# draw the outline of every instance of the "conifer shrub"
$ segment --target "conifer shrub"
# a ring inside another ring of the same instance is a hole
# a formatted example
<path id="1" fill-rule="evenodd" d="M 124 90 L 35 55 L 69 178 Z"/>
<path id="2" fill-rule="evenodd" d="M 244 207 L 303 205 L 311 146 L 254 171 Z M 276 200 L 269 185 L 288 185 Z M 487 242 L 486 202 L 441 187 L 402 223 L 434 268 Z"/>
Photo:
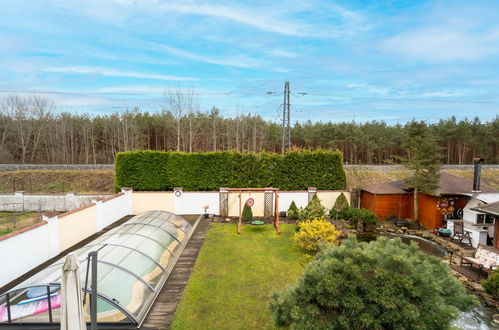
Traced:
<path id="1" fill-rule="evenodd" d="M 320 200 L 317 195 L 318 194 L 314 194 L 314 195 L 306 207 L 299 211 L 299 218 L 302 222 L 302 220 L 318 219 L 325 219 L 326 217 L 325 207 L 321 204 Z"/>
<path id="2" fill-rule="evenodd" d="M 365 225 L 372 224 L 377 224 L 377 216 L 373 212 L 369 210 L 350 207 L 348 207 L 339 212 L 338 213 L 338 219 L 348 220 L 353 227 L 359 222 Z"/>
<path id="3" fill-rule="evenodd" d="M 495 269 L 489 276 L 488 279 L 482 281 L 481 283 L 484 288 L 486 291 L 488 293 L 497 299 L 499 299 L 499 270 Z"/>
<path id="4" fill-rule="evenodd" d="M 243 208 L 242 215 L 242 220 L 245 221 L 251 221 L 253 219 L 253 215 L 251 207 L 250 207 L 245 203 Z"/>
<path id="5" fill-rule="evenodd" d="M 293 219 L 298 219 L 299 217 L 299 210 L 294 201 L 292 201 L 289 208 L 288 207 L 287 214 L 286 214 L 288 218 Z"/>
<path id="6" fill-rule="evenodd" d="M 300 230 L 295 233 L 294 239 L 297 244 L 304 249 L 314 253 L 326 246 L 333 244 L 338 244 L 338 237 L 341 233 L 336 230 L 333 224 L 321 218 L 317 219 L 305 220 L 298 224 Z"/>
<path id="7" fill-rule="evenodd" d="M 330 217 L 334 219 L 338 219 L 338 213 L 345 209 L 345 208 L 349 207 L 349 203 L 344 193 L 341 193 L 336 200 L 335 203 L 329 212 Z"/>
<path id="8" fill-rule="evenodd" d="M 306 267 L 302 278 L 294 285 L 272 295 L 269 307 L 273 315 L 276 325 L 296 329 L 448 329 L 452 320 L 458 318 L 461 311 L 469 310 L 477 302 L 475 297 L 467 294 L 463 286 L 451 273 L 449 267 L 438 258 L 424 254 L 414 242 L 409 245 L 404 244 L 399 238 L 391 239 L 382 237 L 369 243 L 358 242 L 354 236 L 349 236 L 339 247 L 331 246 L 318 253 Z"/>

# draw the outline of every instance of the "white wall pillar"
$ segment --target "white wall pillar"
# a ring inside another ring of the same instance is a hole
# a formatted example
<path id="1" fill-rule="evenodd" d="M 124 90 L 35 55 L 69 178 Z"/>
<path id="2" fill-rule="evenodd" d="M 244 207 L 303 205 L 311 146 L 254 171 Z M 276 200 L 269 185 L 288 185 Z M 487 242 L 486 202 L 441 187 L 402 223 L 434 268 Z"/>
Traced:
<path id="1" fill-rule="evenodd" d="M 98 199 L 93 199 L 92 202 L 95 203 L 96 209 L 96 233 L 105 227 L 106 227 L 105 222 L 104 214 L 103 209 L 103 205 L 102 200 Z"/>
<path id="2" fill-rule="evenodd" d="M 132 200 L 133 193 L 133 189 L 129 187 L 125 187 L 121 188 L 121 192 L 125 195 L 123 197 L 125 198 L 126 202 L 125 202 L 127 207 L 126 210 L 126 214 L 130 215 L 133 214 L 133 198 Z"/>
<path id="3" fill-rule="evenodd" d="M 55 257 L 57 255 L 61 252 L 60 249 L 59 225 L 58 222 L 59 220 L 57 215 L 53 215 L 49 212 L 48 214 L 43 214 L 42 216 L 43 220 L 47 222 L 48 230 L 48 248 L 49 258 Z"/>
<path id="4" fill-rule="evenodd" d="M 69 211 L 70 210 L 72 210 L 78 208 L 76 197 L 74 192 L 69 192 L 66 194 L 65 201 L 65 209 Z"/>
<path id="5" fill-rule="evenodd" d="M 24 195 L 24 191 L 16 191 L 14 195 L 15 196 L 15 200 L 12 211 L 20 212 L 24 211 L 24 201 L 25 197 Z"/>

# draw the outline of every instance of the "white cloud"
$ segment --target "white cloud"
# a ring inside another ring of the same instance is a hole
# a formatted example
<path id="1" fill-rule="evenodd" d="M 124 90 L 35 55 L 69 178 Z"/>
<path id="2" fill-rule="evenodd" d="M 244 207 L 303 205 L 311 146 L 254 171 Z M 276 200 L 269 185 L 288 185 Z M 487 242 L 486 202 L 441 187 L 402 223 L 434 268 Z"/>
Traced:
<path id="1" fill-rule="evenodd" d="M 403 32 L 384 41 L 381 46 L 383 50 L 401 55 L 412 60 L 420 60 L 428 62 L 440 62 L 458 60 L 472 60 L 479 59 L 494 54 L 499 53 L 499 45 L 497 42 L 499 35 L 499 30 L 492 30 L 485 33 L 474 32 L 470 27 L 459 27 L 453 24 L 443 24 L 445 25 L 427 27 Z"/>
<path id="2" fill-rule="evenodd" d="M 251 26 L 264 31 L 279 33 L 286 35 L 303 36 L 305 35 L 298 24 L 279 19 L 250 8 L 240 8 L 216 5 L 208 5 L 199 3 L 176 1 L 166 2 L 137 0 L 139 1 L 127 0 L 117 0 L 117 2 L 122 3 L 138 5 L 142 7 L 154 7 L 156 11 L 158 9 L 169 12 L 175 12 L 183 14 L 197 15 L 221 18 L 229 20 L 234 22 Z"/>
<path id="3" fill-rule="evenodd" d="M 199 80 L 198 78 L 186 77 L 173 76 L 160 74 L 154 74 L 135 72 L 117 70 L 100 67 L 80 66 L 69 66 L 65 67 L 48 67 L 43 70 L 45 72 L 53 72 L 75 74 L 94 74 L 106 76 L 119 77 L 137 78 L 146 79 L 161 80 L 180 81 L 190 81 Z"/>
<path id="4" fill-rule="evenodd" d="M 196 61 L 226 66 L 230 66 L 244 68 L 254 68 L 259 66 L 262 64 L 260 60 L 253 59 L 246 56 L 234 56 L 227 58 L 218 59 L 195 53 L 176 48 L 168 45 L 158 44 L 152 44 L 157 46 L 161 50 L 168 53 L 181 58 L 194 60 Z"/>
<path id="5" fill-rule="evenodd" d="M 290 58 L 294 58 L 298 56 L 298 54 L 284 49 L 274 49 L 270 51 L 271 54 L 278 57 Z"/>

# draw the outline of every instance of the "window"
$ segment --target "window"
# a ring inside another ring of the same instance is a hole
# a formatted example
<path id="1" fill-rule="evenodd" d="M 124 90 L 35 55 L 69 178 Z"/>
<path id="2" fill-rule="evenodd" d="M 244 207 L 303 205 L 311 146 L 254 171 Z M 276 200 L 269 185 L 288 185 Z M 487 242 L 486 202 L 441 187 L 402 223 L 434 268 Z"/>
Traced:
<path id="1" fill-rule="evenodd" d="M 493 224 L 494 222 L 495 217 L 493 215 L 485 214 L 477 214 L 477 224 Z"/>

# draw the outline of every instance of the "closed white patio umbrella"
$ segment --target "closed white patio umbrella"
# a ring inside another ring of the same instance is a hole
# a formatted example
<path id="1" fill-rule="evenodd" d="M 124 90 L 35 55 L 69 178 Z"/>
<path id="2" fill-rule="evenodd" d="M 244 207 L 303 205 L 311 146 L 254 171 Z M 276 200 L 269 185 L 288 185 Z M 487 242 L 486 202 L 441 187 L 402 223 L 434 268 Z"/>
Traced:
<path id="1" fill-rule="evenodd" d="M 62 281 L 61 294 L 62 298 L 61 311 L 61 330 L 87 330 L 86 326 L 82 300 L 82 293 L 80 279 L 78 260 L 74 254 L 69 254 L 66 259 L 62 267 Z"/>

